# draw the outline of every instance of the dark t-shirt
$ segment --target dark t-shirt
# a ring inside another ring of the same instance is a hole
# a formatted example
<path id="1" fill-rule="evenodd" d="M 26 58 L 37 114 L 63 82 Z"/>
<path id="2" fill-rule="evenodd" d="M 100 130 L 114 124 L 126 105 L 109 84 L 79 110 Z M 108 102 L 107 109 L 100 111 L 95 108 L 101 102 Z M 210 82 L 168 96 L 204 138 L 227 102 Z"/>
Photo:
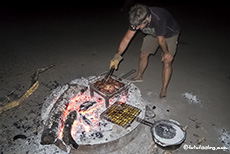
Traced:
<path id="1" fill-rule="evenodd" d="M 163 36 L 166 38 L 167 38 L 171 37 L 180 33 L 180 28 L 177 22 L 176 21 L 169 12 L 165 9 L 158 7 L 150 7 L 151 17 L 151 22 L 144 28 L 143 28 L 142 32 L 146 34 L 151 35 L 154 37 L 159 36 Z M 130 30 L 135 31 L 136 31 L 136 28 L 130 25 L 129 28 Z"/>

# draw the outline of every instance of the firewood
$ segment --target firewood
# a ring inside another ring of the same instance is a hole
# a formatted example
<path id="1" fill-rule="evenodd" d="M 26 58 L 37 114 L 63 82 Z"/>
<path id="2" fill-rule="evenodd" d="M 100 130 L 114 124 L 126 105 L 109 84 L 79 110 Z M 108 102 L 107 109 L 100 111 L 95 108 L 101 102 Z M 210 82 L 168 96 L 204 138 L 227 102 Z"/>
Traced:
<path id="1" fill-rule="evenodd" d="M 86 89 L 84 88 L 86 87 L 78 85 L 68 84 L 68 87 L 58 99 L 54 105 L 53 106 L 49 114 L 49 118 L 46 120 L 43 132 L 41 138 L 41 144 L 44 145 L 49 144 L 53 144 L 56 140 L 58 138 L 59 132 L 61 125 L 61 121 L 65 121 L 65 119 L 63 119 L 63 114 L 69 104 L 69 100 L 74 96 L 75 96 L 80 93 L 81 93 L 82 89 Z"/>
<path id="2" fill-rule="evenodd" d="M 79 146 L 78 145 L 74 140 L 72 137 L 71 132 L 72 125 L 74 121 L 77 117 L 77 115 L 76 111 L 71 111 L 73 112 L 70 112 L 65 121 L 63 132 L 63 138 L 62 138 L 65 144 L 67 145 L 71 145 L 76 149 L 78 149 Z"/>

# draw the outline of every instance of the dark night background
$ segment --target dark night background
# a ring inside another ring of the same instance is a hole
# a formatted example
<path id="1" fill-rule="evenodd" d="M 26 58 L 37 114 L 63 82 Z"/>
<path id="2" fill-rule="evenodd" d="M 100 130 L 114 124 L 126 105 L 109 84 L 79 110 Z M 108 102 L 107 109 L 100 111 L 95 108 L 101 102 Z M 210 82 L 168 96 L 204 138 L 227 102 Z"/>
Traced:
<path id="1" fill-rule="evenodd" d="M 2 2 L 0 7 L 1 11 L 1 16 L 3 16 L 7 14 L 8 13 L 25 13 L 46 12 L 64 12 L 81 10 L 83 9 L 88 11 L 93 10 L 98 10 L 99 8 L 103 10 L 106 9 L 112 9 L 110 8 L 117 9 L 122 8 L 123 5 L 124 7 L 125 2 L 124 0 L 110 1 L 104 1 L 100 0 L 98 1 L 94 1 L 90 0 L 90 1 L 85 0 L 81 1 L 60 1 L 62 2 L 54 1 L 47 1 L 41 0 L 43 1 L 12 1 Z M 129 4 L 132 5 L 136 3 L 142 3 L 151 6 L 174 7 L 186 7 L 188 12 L 189 11 L 196 12 L 203 11 L 210 15 L 219 13 L 216 11 L 219 11 L 222 13 L 229 13 L 229 8 L 227 4 L 227 1 L 214 1 L 204 2 L 196 0 L 183 1 L 159 0 L 127 0 L 131 3 Z M 198 8 L 198 10 L 195 9 Z"/>

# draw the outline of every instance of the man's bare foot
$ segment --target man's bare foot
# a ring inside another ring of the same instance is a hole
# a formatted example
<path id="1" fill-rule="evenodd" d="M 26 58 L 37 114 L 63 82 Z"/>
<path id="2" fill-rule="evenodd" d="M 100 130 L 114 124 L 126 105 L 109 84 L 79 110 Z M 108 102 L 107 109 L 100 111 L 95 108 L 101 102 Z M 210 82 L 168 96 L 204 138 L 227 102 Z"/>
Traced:
<path id="1" fill-rule="evenodd" d="M 135 78 L 131 78 L 129 81 L 134 83 L 135 82 L 143 82 L 143 78 L 133 77 Z"/>
<path id="2" fill-rule="evenodd" d="M 159 97 L 161 99 L 162 99 L 166 97 L 166 90 L 162 89 L 164 90 L 161 90 Z"/>
<path id="3" fill-rule="evenodd" d="M 166 97 L 166 95 L 159 95 L 159 98 L 162 99 Z"/>

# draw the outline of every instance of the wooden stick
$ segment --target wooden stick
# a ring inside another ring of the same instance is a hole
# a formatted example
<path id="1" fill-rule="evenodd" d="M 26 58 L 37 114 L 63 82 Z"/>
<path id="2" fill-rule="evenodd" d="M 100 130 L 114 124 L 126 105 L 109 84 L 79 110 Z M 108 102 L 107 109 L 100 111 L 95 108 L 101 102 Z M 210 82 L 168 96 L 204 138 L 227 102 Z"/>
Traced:
<path id="1" fill-rule="evenodd" d="M 22 97 L 17 100 L 11 102 L 2 107 L 0 107 L 0 114 L 3 113 L 3 112 L 13 108 L 19 105 L 26 99 L 38 88 L 39 84 L 39 83 L 37 80 L 31 87 Z"/>
<path id="2" fill-rule="evenodd" d="M 49 65 L 49 66 L 42 68 L 37 69 L 33 76 L 32 77 L 32 84 L 29 90 L 27 90 L 27 91 L 22 97 L 17 100 L 15 100 L 9 103 L 4 106 L 0 107 L 0 114 L 19 105 L 26 99 L 37 89 L 39 85 L 38 78 L 39 74 L 44 72 L 53 67 L 55 66 L 53 65 Z"/>

